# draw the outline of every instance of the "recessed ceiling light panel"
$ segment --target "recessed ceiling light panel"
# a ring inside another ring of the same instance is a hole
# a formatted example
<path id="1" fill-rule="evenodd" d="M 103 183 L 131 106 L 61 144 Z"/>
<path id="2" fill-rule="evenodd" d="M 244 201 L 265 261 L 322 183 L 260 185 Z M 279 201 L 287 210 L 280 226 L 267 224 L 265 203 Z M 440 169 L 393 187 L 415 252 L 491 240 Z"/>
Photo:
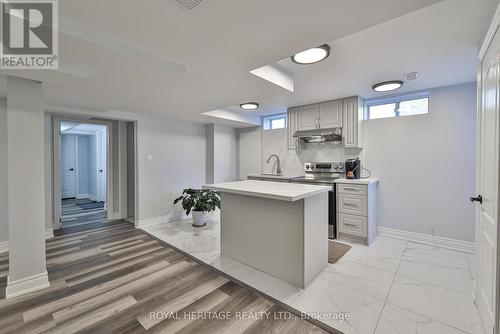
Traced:
<path id="1" fill-rule="evenodd" d="M 295 63 L 303 65 L 312 64 L 320 62 L 327 58 L 330 54 L 330 46 L 324 43 L 323 45 L 306 50 L 298 53 L 292 56 L 291 60 Z"/>
<path id="2" fill-rule="evenodd" d="M 375 84 L 372 88 L 375 91 L 379 92 L 383 92 L 392 91 L 398 89 L 403 86 L 403 81 L 397 80 L 390 80 L 392 81 L 388 81 Z"/>
<path id="3" fill-rule="evenodd" d="M 246 110 L 255 110 L 259 108 L 259 104 L 255 102 L 249 102 L 241 104 L 240 103 L 240 108 Z"/>

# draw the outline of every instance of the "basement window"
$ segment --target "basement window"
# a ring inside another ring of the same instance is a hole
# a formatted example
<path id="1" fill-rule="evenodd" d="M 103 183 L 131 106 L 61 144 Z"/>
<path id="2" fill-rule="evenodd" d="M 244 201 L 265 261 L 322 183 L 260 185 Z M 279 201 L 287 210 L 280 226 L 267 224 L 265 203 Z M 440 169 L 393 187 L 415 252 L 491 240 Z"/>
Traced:
<path id="1" fill-rule="evenodd" d="M 428 114 L 428 105 L 429 97 L 428 93 L 417 93 L 415 94 L 378 99 L 367 100 L 365 103 L 365 119 L 369 120 L 374 119 L 415 115 Z"/>
<path id="2" fill-rule="evenodd" d="M 279 115 L 275 115 L 271 116 L 263 117 L 263 129 L 266 130 L 283 129 L 287 127 L 287 115 L 285 114 L 281 114 Z"/>

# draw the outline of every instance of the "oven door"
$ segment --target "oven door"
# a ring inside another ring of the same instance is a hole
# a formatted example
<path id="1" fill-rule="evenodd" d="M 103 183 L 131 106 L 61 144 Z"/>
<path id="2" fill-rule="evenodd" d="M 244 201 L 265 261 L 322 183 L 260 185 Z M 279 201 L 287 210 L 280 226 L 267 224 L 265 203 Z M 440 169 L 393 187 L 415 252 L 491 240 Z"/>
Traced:
<path id="1" fill-rule="evenodd" d="M 334 184 L 332 191 L 329 191 L 328 199 L 329 203 L 328 208 L 329 208 L 328 219 L 328 235 L 329 239 L 336 239 L 337 237 L 336 208 L 336 199 L 335 186 Z"/>

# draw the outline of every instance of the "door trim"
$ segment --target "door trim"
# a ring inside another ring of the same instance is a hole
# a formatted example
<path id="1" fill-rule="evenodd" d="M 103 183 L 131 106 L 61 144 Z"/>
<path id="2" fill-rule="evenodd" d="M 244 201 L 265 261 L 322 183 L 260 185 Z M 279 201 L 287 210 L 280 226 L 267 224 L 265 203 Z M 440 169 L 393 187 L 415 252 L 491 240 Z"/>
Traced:
<path id="1" fill-rule="evenodd" d="M 52 162 L 53 170 L 53 218 L 54 216 L 53 227 L 54 230 L 61 228 L 61 222 L 60 221 L 62 208 L 61 207 L 61 170 L 60 166 L 61 156 L 61 142 L 60 125 L 62 121 L 75 122 L 79 123 L 103 125 L 107 127 L 107 151 L 106 157 L 107 161 L 106 165 L 107 185 L 106 193 L 107 213 L 107 219 L 113 219 L 113 190 L 113 181 L 114 177 L 113 172 L 113 148 L 111 144 L 111 140 L 113 133 L 113 123 L 110 121 L 102 121 L 82 119 L 77 118 L 52 116 L 53 142 L 53 158 Z"/>

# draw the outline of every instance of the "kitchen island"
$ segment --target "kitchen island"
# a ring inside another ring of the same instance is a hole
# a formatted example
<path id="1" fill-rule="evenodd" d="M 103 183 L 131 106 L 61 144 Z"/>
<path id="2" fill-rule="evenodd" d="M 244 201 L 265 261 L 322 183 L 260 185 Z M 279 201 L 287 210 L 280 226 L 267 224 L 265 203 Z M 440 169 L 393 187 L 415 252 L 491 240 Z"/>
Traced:
<path id="1" fill-rule="evenodd" d="M 217 190 L 221 196 L 221 253 L 254 268 L 281 279 L 300 288 L 305 288 L 328 264 L 328 192 L 332 187 L 312 185 L 250 180 L 204 185 L 203 189 Z"/>

